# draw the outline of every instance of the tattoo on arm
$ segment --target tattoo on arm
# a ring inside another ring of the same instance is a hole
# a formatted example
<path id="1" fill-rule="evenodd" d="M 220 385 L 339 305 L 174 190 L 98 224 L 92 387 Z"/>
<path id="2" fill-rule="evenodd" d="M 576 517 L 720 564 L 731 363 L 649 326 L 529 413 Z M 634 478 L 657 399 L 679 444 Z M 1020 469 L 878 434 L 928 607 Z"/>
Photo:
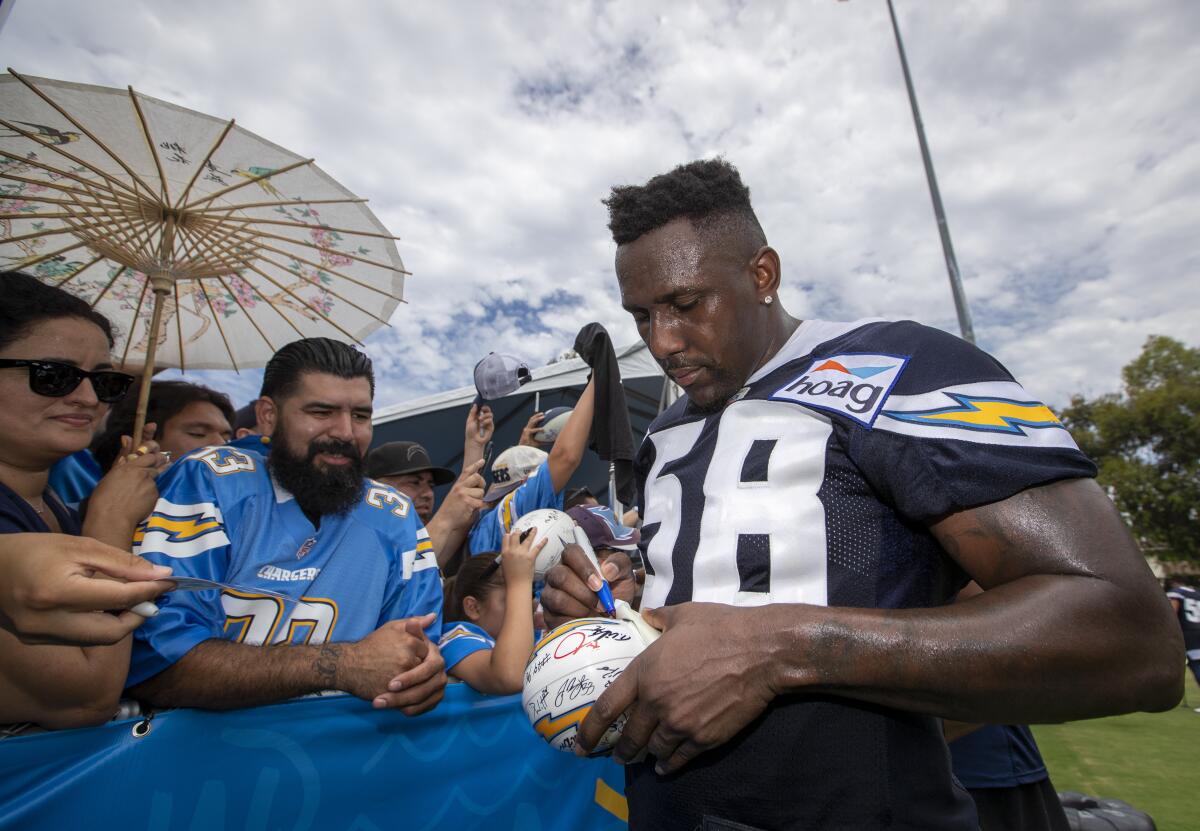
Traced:
<path id="1" fill-rule="evenodd" d="M 320 647 L 314 662 L 314 668 L 318 676 L 326 686 L 325 689 L 337 689 L 337 674 L 338 666 L 341 656 L 341 644 L 334 643 L 332 644 L 325 644 Z"/>

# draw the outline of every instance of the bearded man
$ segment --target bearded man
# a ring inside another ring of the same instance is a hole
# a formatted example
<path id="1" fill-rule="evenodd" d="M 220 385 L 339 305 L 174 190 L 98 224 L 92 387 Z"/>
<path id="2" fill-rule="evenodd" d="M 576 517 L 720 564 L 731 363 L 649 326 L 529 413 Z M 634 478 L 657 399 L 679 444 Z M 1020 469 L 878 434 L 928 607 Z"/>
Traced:
<path id="1" fill-rule="evenodd" d="M 342 690 L 372 702 L 375 708 L 392 707 L 412 716 L 433 708 L 442 697 L 446 679 L 436 643 L 441 629 L 442 586 L 433 546 L 408 497 L 364 477 L 364 454 L 371 440 L 374 381 L 370 359 L 348 345 L 321 337 L 290 343 L 277 352 L 266 367 L 256 417 L 272 440 L 269 457 L 250 449 L 223 446 L 200 449 L 181 460 L 159 479 L 161 499 L 134 539 L 138 552 L 152 562 L 171 565 L 175 575 L 225 583 L 225 588 L 173 592 L 160 601 L 161 611 L 135 640 L 129 681 L 132 695 L 150 706 L 222 709 L 260 705 L 327 690 Z"/>

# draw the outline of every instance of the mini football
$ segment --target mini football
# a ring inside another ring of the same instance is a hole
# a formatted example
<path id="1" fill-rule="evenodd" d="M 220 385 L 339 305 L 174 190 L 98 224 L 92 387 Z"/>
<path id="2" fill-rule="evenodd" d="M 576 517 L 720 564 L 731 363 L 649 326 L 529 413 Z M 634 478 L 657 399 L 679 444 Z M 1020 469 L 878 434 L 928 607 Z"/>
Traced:
<path id="1" fill-rule="evenodd" d="M 569 622 L 550 631 L 537 643 L 525 669 L 522 700 L 526 714 L 535 730 L 554 748 L 567 752 L 574 752 L 578 726 L 588 714 L 596 700 L 646 646 L 647 642 L 635 626 L 623 620 L 604 618 L 585 618 Z M 618 739 L 627 717 L 622 713 L 594 748 L 592 755 L 609 753 Z"/>
<path id="2" fill-rule="evenodd" d="M 545 413 L 538 429 L 533 433 L 533 440 L 543 444 L 551 444 L 555 442 L 573 412 L 572 408 L 562 406 L 552 408 Z"/>
<path id="3" fill-rule="evenodd" d="M 512 531 L 524 533 L 530 531 L 534 533 L 533 544 L 545 537 L 548 541 L 538 554 L 534 567 L 534 580 L 543 580 L 547 572 L 560 562 L 565 545 L 575 543 L 574 531 L 575 521 L 564 512 L 552 509 L 540 509 L 523 514 L 512 526 Z"/>

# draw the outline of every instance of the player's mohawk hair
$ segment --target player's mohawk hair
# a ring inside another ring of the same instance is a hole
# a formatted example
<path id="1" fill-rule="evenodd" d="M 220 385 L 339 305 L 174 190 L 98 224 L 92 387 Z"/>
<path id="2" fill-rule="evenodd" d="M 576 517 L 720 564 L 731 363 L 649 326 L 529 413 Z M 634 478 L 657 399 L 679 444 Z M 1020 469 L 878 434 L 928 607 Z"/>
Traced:
<path id="1" fill-rule="evenodd" d="M 694 161 L 652 178 L 642 186 L 614 186 L 608 199 L 602 201 L 609 209 L 610 221 L 608 226 L 617 245 L 631 242 L 677 218 L 687 217 L 703 228 L 711 220 L 735 217 L 743 221 L 749 231 L 760 238 L 758 244 L 766 244 L 766 239 L 751 206 L 749 188 L 744 185 L 736 168 L 720 157 L 712 159 Z"/>
<path id="2" fill-rule="evenodd" d="M 260 395 L 278 400 L 289 395 L 304 372 L 320 372 L 347 379 L 364 377 L 368 379 L 373 397 L 375 387 L 372 362 L 369 357 L 352 346 L 329 338 L 307 338 L 287 344 L 277 351 L 266 366 Z"/>

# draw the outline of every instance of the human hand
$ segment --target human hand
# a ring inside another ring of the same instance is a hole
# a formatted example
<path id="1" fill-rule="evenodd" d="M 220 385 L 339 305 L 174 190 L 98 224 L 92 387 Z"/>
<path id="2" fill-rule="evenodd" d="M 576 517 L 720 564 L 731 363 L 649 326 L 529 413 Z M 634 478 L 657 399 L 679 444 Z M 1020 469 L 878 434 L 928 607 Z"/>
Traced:
<path id="1" fill-rule="evenodd" d="M 389 684 L 398 678 L 403 678 L 406 671 L 424 666 L 431 651 L 436 652 L 436 648 L 424 634 L 423 628 L 433 623 L 434 615 L 424 617 L 389 621 L 359 641 L 348 645 L 337 667 L 336 682 L 338 688 L 372 702 L 376 707 L 405 706 L 411 702 L 392 705 L 386 695 L 389 691 Z M 439 652 L 435 661 L 441 662 Z"/>
<path id="2" fill-rule="evenodd" d="M 121 640 L 146 619 L 127 609 L 155 598 L 172 586 L 160 579 L 171 574 L 170 568 L 153 564 L 141 558 L 88 537 L 45 533 L 0 534 L 0 626 L 14 633 L 25 644 L 111 645 Z M 121 610 L 117 615 L 107 610 Z"/>
<path id="3" fill-rule="evenodd" d="M 529 419 L 524 427 L 518 444 L 537 448 L 541 449 L 541 444 L 533 438 L 534 433 L 540 428 L 544 413 L 540 412 L 535 412 Z"/>
<path id="4" fill-rule="evenodd" d="M 604 611 L 596 593 L 600 588 L 600 582 L 591 563 L 578 545 L 569 545 L 564 548 L 562 560 L 547 573 L 541 597 L 547 625 L 553 628 L 573 619 L 603 615 Z M 608 582 L 614 598 L 632 602 L 637 591 L 630 558 L 622 552 L 615 551 L 600 558 L 601 573 Z"/>
<path id="5" fill-rule="evenodd" d="M 637 656 L 603 693 L 579 727 L 575 753 L 586 756 L 622 712 L 629 714 L 614 750 L 614 759 L 622 763 L 637 758 L 644 750 L 657 758 L 656 771 L 662 776 L 676 771 L 701 753 L 722 745 L 760 715 L 778 693 L 772 681 L 770 649 L 759 635 L 761 610 L 706 603 L 688 603 L 641 612 L 644 619 L 664 635 Z"/>
<path id="6" fill-rule="evenodd" d="M 507 586 L 518 580 L 531 583 L 533 579 L 535 561 L 539 553 L 549 541 L 549 537 L 544 537 L 535 543 L 533 534 L 529 531 L 523 532 L 515 531 L 503 536 L 501 551 L 501 567 Z"/>
<path id="7" fill-rule="evenodd" d="M 494 431 L 494 423 L 493 414 L 489 406 L 472 404 L 467 417 L 465 429 L 465 441 L 469 444 L 473 444 L 481 448 L 485 446 L 492 438 Z"/>
<path id="8" fill-rule="evenodd" d="M 467 527 L 473 522 L 477 511 L 484 507 L 483 497 L 486 483 L 480 471 L 485 461 L 481 459 L 464 468 L 459 477 L 452 486 L 438 511 L 439 516 L 443 515 L 456 527 Z"/>
<path id="9" fill-rule="evenodd" d="M 405 621 L 406 632 L 422 639 L 429 649 L 418 665 L 398 675 L 388 682 L 388 692 L 378 696 L 373 701 L 373 707 L 400 709 L 406 716 L 415 716 L 433 709 L 442 699 L 447 682 L 444 661 L 437 646 L 426 638 L 424 629 L 437 618 L 432 613 L 422 618 L 410 618 Z"/>
<path id="10" fill-rule="evenodd" d="M 159 495 L 155 480 L 158 474 L 171 463 L 153 440 L 146 440 L 134 450 L 129 436 L 122 436 L 120 454 L 107 474 L 101 479 L 88 501 L 88 525 L 94 525 L 98 519 L 106 523 L 119 522 L 121 528 L 130 531 L 152 511 Z"/>

